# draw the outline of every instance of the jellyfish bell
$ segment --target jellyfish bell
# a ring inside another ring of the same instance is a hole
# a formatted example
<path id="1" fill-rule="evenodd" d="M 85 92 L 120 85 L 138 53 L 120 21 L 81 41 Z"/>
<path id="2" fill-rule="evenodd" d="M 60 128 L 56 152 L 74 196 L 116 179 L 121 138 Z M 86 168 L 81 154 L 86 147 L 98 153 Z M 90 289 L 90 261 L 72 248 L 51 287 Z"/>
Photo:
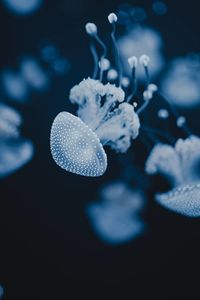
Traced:
<path id="1" fill-rule="evenodd" d="M 169 192 L 156 195 L 156 201 L 163 206 L 177 213 L 179 213 L 185 216 L 190 217 L 200 217 L 200 182 L 198 183 L 191 184 L 185 185 L 183 185 L 173 189 Z"/>
<path id="2" fill-rule="evenodd" d="M 88 176 L 92 177 L 101 176 L 105 171 L 107 167 L 107 157 L 103 148 L 98 138 L 95 134 L 80 118 L 73 115 L 67 112 L 60 112 L 56 117 L 53 123 L 51 130 L 50 145 L 51 143 L 51 152 L 53 157 L 55 161 L 59 166 L 67 171 L 78 174 L 84 176 Z"/>
<path id="3" fill-rule="evenodd" d="M 146 173 L 151 174 L 160 173 L 170 180 L 173 188 L 168 192 L 156 195 L 156 201 L 169 209 L 186 216 L 195 217 L 200 216 L 200 173 L 196 168 L 200 161 L 200 139 L 196 136 L 192 135 L 184 140 L 179 138 L 174 147 L 167 145 L 156 145 L 151 152 L 146 162 Z"/>
<path id="4" fill-rule="evenodd" d="M 5 142 L 0 142 L 0 150 L 1 154 L 0 159 L 0 178 L 6 177 L 7 176 L 21 168 L 24 165 L 32 158 L 34 151 L 33 145 L 31 141 L 25 139 L 19 138 L 21 139 L 12 139 L 8 140 Z"/>
<path id="5" fill-rule="evenodd" d="M 89 204 L 87 207 L 87 214 L 94 229 L 97 234 L 104 242 L 112 244 L 118 244 L 126 242 L 130 240 L 138 237 L 144 231 L 145 225 L 140 214 L 140 213 L 144 207 L 145 198 L 142 192 L 138 190 L 133 190 L 123 181 L 119 180 L 119 181 L 110 182 L 102 187 L 99 194 L 101 200 Z"/>
<path id="6" fill-rule="evenodd" d="M 21 125 L 22 121 L 21 115 L 14 109 L 0 102 L 0 178 L 7 176 L 14 172 L 20 168 L 29 161 L 32 157 L 34 152 L 34 148 L 32 142 L 26 139 L 21 137 L 19 126 Z"/>
<path id="7" fill-rule="evenodd" d="M 108 244 L 117 245 L 138 237 L 143 231 L 145 226 L 140 217 L 136 216 L 132 217 L 121 213 L 119 208 L 105 207 L 98 203 L 91 203 L 87 209 L 87 213 L 93 225 L 93 227 L 100 239 Z"/>
<path id="8" fill-rule="evenodd" d="M 17 14 L 18 15 L 25 15 L 30 14 L 36 11 L 37 11 L 42 4 L 43 2 L 43 0 L 7 0 L 3 0 L 4 5 L 13 13 Z"/>

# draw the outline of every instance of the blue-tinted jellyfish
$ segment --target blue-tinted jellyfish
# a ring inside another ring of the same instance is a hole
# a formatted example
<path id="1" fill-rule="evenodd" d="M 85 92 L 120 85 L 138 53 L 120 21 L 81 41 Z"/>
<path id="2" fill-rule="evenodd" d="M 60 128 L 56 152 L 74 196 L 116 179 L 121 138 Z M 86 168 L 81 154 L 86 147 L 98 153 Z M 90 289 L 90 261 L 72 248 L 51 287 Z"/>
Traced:
<path id="1" fill-rule="evenodd" d="M 49 42 L 44 42 L 42 46 L 41 44 L 40 50 L 41 58 L 44 62 L 48 64 L 52 72 L 57 76 L 61 76 L 69 71 L 70 67 L 70 61 L 60 53 L 60 50 L 53 44 Z"/>
<path id="2" fill-rule="evenodd" d="M 124 183 L 119 181 L 119 182 L 110 183 L 102 188 L 100 195 L 100 200 L 93 203 L 88 204 L 87 209 L 87 214 L 95 232 L 103 242 L 110 244 L 120 244 L 136 238 L 140 236 L 144 232 L 145 226 L 144 222 L 140 214 L 145 204 L 145 198 L 141 191 L 137 190 L 133 190 L 128 186 Z"/>
<path id="3" fill-rule="evenodd" d="M 48 76 L 46 73 L 40 66 L 36 59 L 35 59 L 31 57 L 25 57 L 22 61 L 20 67 L 20 73 L 22 77 L 31 88 L 35 90 L 43 90 L 47 88 L 49 83 Z"/>
<path id="4" fill-rule="evenodd" d="M 103 82 L 105 75 L 104 73 L 108 71 L 111 66 L 106 58 L 107 48 L 98 36 L 96 24 L 90 23 L 86 24 L 86 31 L 103 49 L 103 53 L 99 60 L 98 60 L 96 51 L 92 43 L 91 49 L 95 63 L 93 78 L 89 78 L 82 80 L 79 84 L 74 86 L 70 91 L 69 100 L 78 107 L 77 113 L 77 117 L 65 112 L 59 113 L 52 124 L 50 142 L 52 155 L 55 161 L 61 168 L 74 173 L 85 176 L 101 176 L 105 171 L 107 167 L 107 161 L 105 152 L 102 146 L 109 146 L 117 152 L 125 153 L 131 145 L 131 141 L 137 137 L 139 132 L 140 123 L 138 115 L 134 110 L 133 98 L 135 91 L 126 97 L 125 93 L 121 87 L 122 83 L 122 77 L 118 52 L 115 36 L 115 24 L 117 16 L 111 13 L 108 18 L 113 27 L 112 37 L 117 68 L 118 68 L 118 85 Z M 133 57 L 128 60 L 134 75 L 137 59 Z M 147 102 L 152 96 L 153 92 L 148 91 Z M 96 78 L 99 72 L 99 79 Z M 147 69 L 147 63 L 144 68 Z"/>
<path id="5" fill-rule="evenodd" d="M 14 172 L 20 168 L 25 164 L 32 158 L 34 150 L 32 142 L 24 138 L 20 135 L 19 127 L 22 121 L 21 117 L 17 111 L 3 104 L 0 104 L 0 178 L 7 176 Z"/>
<path id="6" fill-rule="evenodd" d="M 4 289 L 2 285 L 0 285 L 0 299 L 3 299 L 4 293 Z"/>
<path id="7" fill-rule="evenodd" d="M 170 64 L 168 70 L 164 76 L 161 82 L 161 88 L 166 96 L 169 98 L 172 103 L 178 106 L 182 107 L 186 107 L 186 108 L 195 106 L 200 105 L 200 56 L 195 54 L 184 57 L 180 57 L 173 60 Z"/>
<path id="8" fill-rule="evenodd" d="M 3 0 L 4 5 L 13 13 L 19 15 L 26 15 L 31 14 L 38 10 L 42 4 L 43 2 L 43 0 Z"/>
<path id="9" fill-rule="evenodd" d="M 150 57 L 150 64 L 151 76 L 152 78 L 156 77 L 163 67 L 164 65 L 164 58 L 162 53 L 162 49 L 163 43 L 162 38 L 159 32 L 152 28 L 139 26 L 135 26 L 130 30 L 125 35 L 118 39 L 118 44 L 121 58 L 123 65 L 124 70 L 126 74 L 130 74 L 130 68 L 128 64 L 128 58 L 133 55 L 140 57 L 144 53 Z M 145 80 L 145 75 L 142 66 L 138 66 L 137 71 L 137 76 L 141 81 Z"/>
<path id="10" fill-rule="evenodd" d="M 200 169 L 199 171 L 200 163 L 200 139 L 196 136 L 191 135 L 191 136 L 184 140 L 179 138 L 174 147 L 166 144 L 157 144 L 151 152 L 146 162 L 146 172 L 149 174 L 159 173 L 166 177 L 171 183 L 173 189 L 168 192 L 156 195 L 156 201 L 165 207 L 171 210 L 189 217 L 200 217 Z"/>
<path id="11" fill-rule="evenodd" d="M 155 1 L 154 3 L 153 1 L 152 8 L 154 13 L 158 15 L 162 15 L 161 16 L 166 14 L 168 10 L 168 8 L 166 4 L 167 3 L 165 3 L 162 1 Z"/>
<path id="12" fill-rule="evenodd" d="M 27 99 L 29 95 L 29 88 L 25 79 L 19 72 L 15 72 L 11 70 L 3 70 L 1 74 L 1 81 L 4 92 L 7 97 L 14 100 L 18 102 L 26 102 Z"/>

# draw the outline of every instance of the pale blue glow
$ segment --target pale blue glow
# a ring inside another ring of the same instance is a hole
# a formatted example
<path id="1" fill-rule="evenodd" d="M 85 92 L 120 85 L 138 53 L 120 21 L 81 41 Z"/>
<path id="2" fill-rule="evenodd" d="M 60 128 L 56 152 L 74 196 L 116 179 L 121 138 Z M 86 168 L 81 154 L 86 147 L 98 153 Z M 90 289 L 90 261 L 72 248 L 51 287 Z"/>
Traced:
<path id="1" fill-rule="evenodd" d="M 145 225 L 140 214 L 141 210 L 144 208 L 145 200 L 143 194 L 139 191 L 130 189 L 125 183 L 121 182 L 114 182 L 102 188 L 100 195 L 100 200 L 94 203 L 90 203 L 87 207 L 87 213 L 90 221 L 94 230 L 101 240 L 109 244 L 120 244 L 136 238 L 141 235 L 144 231 Z"/>
<path id="2" fill-rule="evenodd" d="M 48 77 L 45 71 L 41 68 L 39 64 L 34 58 L 30 57 L 27 57 L 22 60 L 20 68 L 20 72 L 22 76 L 27 83 L 32 89 L 39 90 L 43 90 L 47 88 L 49 83 L 48 81 Z"/>
<path id="3" fill-rule="evenodd" d="M 25 15 L 33 13 L 38 10 L 43 3 L 43 0 L 3 0 L 3 2 L 7 8 L 8 9 L 13 13 L 15 13 L 21 15 Z"/>
<path id="4" fill-rule="evenodd" d="M 12 70 L 4 70 L 6 71 L 2 71 L 1 78 L 2 84 L 4 91 L 4 92 L 7 97 L 19 102 L 26 102 L 29 94 L 29 88 L 25 79 L 20 73 L 11 71 Z"/>
<path id="5" fill-rule="evenodd" d="M 119 48 L 121 57 L 123 63 L 124 71 L 128 74 L 130 74 L 130 67 L 128 63 L 128 58 L 134 55 L 139 58 L 141 55 L 145 54 L 149 56 L 150 60 L 149 66 L 150 70 L 151 78 L 155 77 L 160 72 L 164 65 L 164 58 L 162 53 L 163 41 L 160 33 L 153 29 L 148 27 L 136 26 L 128 31 L 127 34 L 118 39 L 118 44 Z M 138 65 L 137 72 L 137 77 L 141 80 L 145 80 L 145 75 L 144 68 L 140 65 Z"/>
<path id="6" fill-rule="evenodd" d="M 3 299 L 4 293 L 4 287 L 3 289 L 2 285 L 0 285 L 0 299 Z"/>
<path id="7" fill-rule="evenodd" d="M 161 88 L 170 101 L 174 104 L 178 106 L 187 107 L 191 107 L 195 106 L 200 105 L 200 55 L 192 55 L 190 56 L 182 57 L 174 59 L 170 64 L 168 70 L 163 78 L 161 82 Z"/>
<path id="8" fill-rule="evenodd" d="M 164 2 L 160 1 L 156 1 L 152 4 L 152 8 L 154 12 L 155 13 L 159 15 L 164 15 L 166 14 L 168 10 L 167 6 Z"/>
<path id="9" fill-rule="evenodd" d="M 149 174 L 154 174 L 159 173 L 169 179 L 173 187 L 170 192 L 156 195 L 156 200 L 161 204 L 169 209 L 187 216 L 194 217 L 200 216 L 200 172 L 198 169 L 200 162 L 200 139 L 196 136 L 191 136 L 184 140 L 179 138 L 174 147 L 164 144 L 159 144 L 154 147 L 149 156 L 146 162 L 146 172 Z"/>
<path id="10" fill-rule="evenodd" d="M 19 127 L 22 121 L 19 113 L 15 110 L 3 104 L 0 104 L 0 177 L 4 177 L 9 175 L 14 172 L 20 168 L 30 160 L 33 156 L 34 150 L 32 142 L 26 139 L 21 137 Z"/>

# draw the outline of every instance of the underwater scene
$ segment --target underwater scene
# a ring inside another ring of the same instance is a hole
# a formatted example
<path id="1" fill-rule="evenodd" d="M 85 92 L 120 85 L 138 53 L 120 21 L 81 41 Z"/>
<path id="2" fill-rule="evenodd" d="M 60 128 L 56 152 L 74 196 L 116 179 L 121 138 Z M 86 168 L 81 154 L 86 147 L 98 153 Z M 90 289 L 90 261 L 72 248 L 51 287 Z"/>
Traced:
<path id="1" fill-rule="evenodd" d="M 128 0 L 97 1 L 87 0 L 0 0 L 0 28 L 2 40 L 0 50 L 0 184 L 0 300 L 107 299 L 155 299 L 163 300 L 200 299 L 199 271 L 200 267 L 200 45 L 200 2 L 196 0 L 186 1 Z"/>

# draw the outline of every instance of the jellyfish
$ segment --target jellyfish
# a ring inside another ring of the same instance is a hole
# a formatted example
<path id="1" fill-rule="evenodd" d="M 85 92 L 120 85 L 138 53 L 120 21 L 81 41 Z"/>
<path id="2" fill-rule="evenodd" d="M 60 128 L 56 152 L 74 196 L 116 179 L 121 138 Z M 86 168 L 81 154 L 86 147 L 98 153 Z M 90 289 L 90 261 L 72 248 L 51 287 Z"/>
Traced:
<path id="1" fill-rule="evenodd" d="M 162 49 L 163 43 L 162 38 L 159 32 L 152 28 L 143 26 L 136 25 L 125 34 L 118 39 L 118 43 L 120 54 L 121 60 L 122 58 L 123 68 L 126 74 L 130 74 L 130 69 L 127 61 L 130 56 L 134 55 L 137 57 L 139 57 L 144 53 L 148 55 L 151 59 L 150 63 L 151 75 L 152 79 L 154 79 L 162 69 L 164 65 L 164 58 L 162 53 Z M 137 70 L 137 76 L 140 81 L 145 81 L 145 75 L 143 71 L 143 68 L 139 66 Z"/>
<path id="2" fill-rule="evenodd" d="M 22 122 L 21 116 L 17 111 L 10 107 L 6 105 L 1 103 L 0 106 L 0 178 L 7 176 L 19 169 L 33 158 L 34 149 L 33 145 L 31 141 L 21 136 L 19 128 Z"/>
<path id="3" fill-rule="evenodd" d="M 175 58 L 169 65 L 168 69 L 163 77 L 161 81 L 161 89 L 165 95 L 169 98 L 171 103 L 177 106 L 187 108 L 194 107 L 200 105 L 200 74 L 199 76 L 200 68 L 200 57 L 198 54 L 189 55 L 184 57 Z"/>
<path id="4" fill-rule="evenodd" d="M 19 72 L 15 72 L 11 70 L 3 70 L 1 76 L 1 80 L 4 92 L 7 97 L 12 99 L 18 102 L 26 102 L 27 99 L 29 95 L 30 90 L 24 77 Z"/>
<path id="5" fill-rule="evenodd" d="M 174 147 L 167 144 L 158 144 L 154 146 L 146 162 L 146 172 L 149 174 L 154 174 L 159 173 L 166 177 L 170 181 L 172 188 L 170 191 L 156 195 L 156 201 L 163 206 L 177 213 L 190 217 L 200 217 L 200 174 L 198 169 L 200 165 L 200 138 L 194 135 L 190 135 L 187 139 L 178 139 Z"/>
<path id="6" fill-rule="evenodd" d="M 87 205 L 86 211 L 94 230 L 100 239 L 104 242 L 108 244 L 116 245 L 124 243 L 137 238 L 144 232 L 145 226 L 144 222 L 141 216 L 141 211 L 143 210 L 145 203 L 145 198 L 142 192 L 138 190 L 133 190 L 125 183 L 121 181 L 116 181 L 106 185 L 102 187 L 100 194 L 100 201 L 92 202 Z"/>
<path id="7" fill-rule="evenodd" d="M 31 14 L 35 12 L 39 9 L 43 2 L 43 0 L 7 0 L 3 0 L 3 2 L 7 9 L 13 13 L 19 15 L 26 15 Z"/>
<path id="8" fill-rule="evenodd" d="M 0 299 L 3 299 L 4 293 L 4 289 L 2 285 L 0 285 Z"/>
<path id="9" fill-rule="evenodd" d="M 51 152 L 54 160 L 59 166 L 67 171 L 84 176 L 89 176 L 94 177 L 103 175 L 107 167 L 107 157 L 103 147 L 108 146 L 114 151 L 122 153 L 126 153 L 131 145 L 131 141 L 137 138 L 139 133 L 140 123 L 138 115 L 146 106 L 148 102 L 152 97 L 154 92 L 151 85 L 147 84 L 147 90 L 143 93 L 145 105 L 139 109 L 138 114 L 135 111 L 135 105 L 133 99 L 136 91 L 135 80 L 135 72 L 137 65 L 137 58 L 134 56 L 129 58 L 129 64 L 132 71 L 133 86 L 131 92 L 128 96 L 122 88 L 122 80 L 123 78 L 115 34 L 115 25 L 117 17 L 113 12 L 107 17 L 113 29 L 111 34 L 113 45 L 116 67 L 118 72 L 117 85 L 109 82 L 104 83 L 105 75 L 112 67 L 108 62 L 106 57 L 107 53 L 107 49 L 97 32 L 97 26 L 93 23 L 86 23 L 86 31 L 92 40 L 96 41 L 102 48 L 103 52 L 99 60 L 92 41 L 91 50 L 95 64 L 94 67 L 93 77 L 84 79 L 70 90 L 69 97 L 70 103 L 77 105 L 77 117 L 67 112 L 61 112 L 55 118 L 52 125 L 50 137 L 50 142 Z M 149 60 L 148 56 L 144 55 L 140 57 L 140 62 L 143 66 L 147 74 L 148 72 L 148 64 Z"/>
<path id="10" fill-rule="evenodd" d="M 48 78 L 47 74 L 45 72 L 40 66 L 36 59 L 35 59 L 31 57 L 24 57 L 21 63 L 20 68 L 20 73 L 21 75 L 30 87 L 35 90 L 45 90 L 48 86 L 49 85 Z"/>

